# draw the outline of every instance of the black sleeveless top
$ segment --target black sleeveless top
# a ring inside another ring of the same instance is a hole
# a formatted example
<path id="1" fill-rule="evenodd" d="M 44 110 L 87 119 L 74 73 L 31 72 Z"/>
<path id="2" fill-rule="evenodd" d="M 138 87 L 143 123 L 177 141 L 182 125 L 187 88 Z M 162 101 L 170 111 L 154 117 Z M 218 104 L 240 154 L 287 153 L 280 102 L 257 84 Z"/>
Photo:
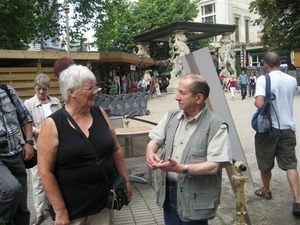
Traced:
<path id="1" fill-rule="evenodd" d="M 55 121 L 58 132 L 59 144 L 58 148 L 54 174 L 56 178 L 69 213 L 70 220 L 87 216 L 98 213 L 104 208 L 106 198 L 109 190 L 109 186 L 102 174 L 94 156 L 86 144 L 83 138 L 83 134 L 72 127 L 67 120 L 66 116 L 62 113 L 61 109 L 49 116 Z M 109 129 L 108 125 L 101 111 L 98 107 L 93 107 L 90 109 L 93 120 L 91 127 L 89 129 L 89 136 L 88 138 L 93 145 L 101 159 L 105 159 L 102 165 L 103 170 L 105 170 L 109 178 L 113 179 L 114 177 L 113 162 L 112 157 L 114 146 L 114 141 Z"/>

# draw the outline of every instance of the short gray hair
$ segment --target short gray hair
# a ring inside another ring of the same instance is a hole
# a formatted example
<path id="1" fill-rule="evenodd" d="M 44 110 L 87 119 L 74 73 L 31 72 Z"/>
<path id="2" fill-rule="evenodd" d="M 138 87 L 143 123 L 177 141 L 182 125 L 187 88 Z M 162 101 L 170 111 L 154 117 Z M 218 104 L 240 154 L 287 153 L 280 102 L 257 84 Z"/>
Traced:
<path id="1" fill-rule="evenodd" d="M 75 91 L 79 90 L 84 82 L 89 81 L 89 80 L 94 82 L 95 83 L 96 82 L 96 78 L 92 72 L 87 67 L 80 65 L 71 65 L 66 69 L 62 71 L 59 77 L 60 89 L 63 100 L 67 102 L 69 101 L 69 96 L 68 89 L 72 89 Z"/>
<path id="2" fill-rule="evenodd" d="M 268 52 L 263 58 L 263 63 L 267 64 L 269 67 L 274 68 L 279 68 L 281 63 L 280 58 L 278 54 L 274 52 Z"/>
<path id="3" fill-rule="evenodd" d="M 191 92 L 193 96 L 196 96 L 197 94 L 201 94 L 203 95 L 205 100 L 209 97 L 210 89 L 210 88 L 206 80 L 202 76 L 198 74 L 192 74 L 192 73 L 184 75 L 181 79 L 189 79 L 193 81 L 190 83 L 190 87 L 189 87 Z"/>
<path id="4" fill-rule="evenodd" d="M 34 83 L 34 87 L 39 86 L 41 86 L 46 85 L 49 89 L 50 85 L 50 80 L 49 76 L 48 76 L 45 74 L 38 74 L 35 78 Z"/>

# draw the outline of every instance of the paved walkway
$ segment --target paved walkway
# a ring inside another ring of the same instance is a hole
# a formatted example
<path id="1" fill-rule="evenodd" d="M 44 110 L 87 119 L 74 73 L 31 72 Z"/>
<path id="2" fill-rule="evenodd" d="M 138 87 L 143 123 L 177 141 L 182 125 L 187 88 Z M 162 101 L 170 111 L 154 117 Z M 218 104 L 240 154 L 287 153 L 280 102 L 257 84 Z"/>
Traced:
<path id="1" fill-rule="evenodd" d="M 116 214 L 116 225 L 136 224 L 137 225 L 157 224 L 164 225 L 162 211 L 157 207 L 155 194 L 154 181 L 152 187 L 148 184 L 143 184 L 132 182 L 133 195 L 133 199 L 129 206 L 124 208 Z M 253 104 L 254 98 L 247 98 L 242 101 L 238 92 L 236 95 L 236 100 L 232 102 L 229 92 L 224 92 L 225 96 L 232 115 L 234 119 L 248 163 L 251 173 L 256 184 L 260 185 L 260 180 L 255 158 L 253 142 L 254 132 L 250 125 L 250 121 L 255 109 Z M 265 200 L 260 199 L 253 195 L 254 186 L 245 185 L 246 205 L 253 225 L 274 224 L 272 225 L 291 224 L 300 224 L 300 220 L 292 216 L 290 212 L 291 208 L 283 209 L 277 208 L 278 212 L 272 213 L 272 209 L 277 203 L 279 208 L 282 203 L 274 198 L 272 204 L 265 204 Z M 222 195 L 217 217 L 209 222 L 210 225 L 218 225 L 233 224 L 235 221 L 235 199 L 230 184 L 228 176 L 224 172 L 223 181 Z M 148 120 L 154 122 L 158 122 L 169 109 L 177 108 L 177 103 L 175 100 L 175 94 L 162 93 L 162 97 L 152 98 L 148 103 L 148 108 L 150 111 L 150 115 L 145 115 L 137 118 Z M 274 189 L 273 194 L 277 192 L 287 195 L 286 201 L 289 205 L 292 200 L 289 194 L 290 190 L 286 181 L 285 174 L 281 172 L 281 176 L 277 177 L 274 182 L 278 190 Z M 299 116 L 300 104 L 300 97 L 298 94 L 295 99 L 295 117 L 299 129 L 300 127 L 300 120 Z M 32 198 L 32 192 L 29 188 L 28 201 L 29 208 L 32 213 L 32 221 L 34 217 L 34 212 Z M 45 213 L 46 219 L 43 224 L 48 225 L 53 223 L 49 215 Z M 141 125 L 142 123 L 131 118 L 129 126 Z M 146 168 L 138 167 L 139 171 L 145 172 L 145 178 L 148 179 L 148 173 Z M 278 188 L 283 184 L 283 190 Z M 257 211 L 264 212 L 256 215 Z M 300 142 L 298 134 L 298 144 Z M 296 151 L 299 152 L 299 146 Z"/>

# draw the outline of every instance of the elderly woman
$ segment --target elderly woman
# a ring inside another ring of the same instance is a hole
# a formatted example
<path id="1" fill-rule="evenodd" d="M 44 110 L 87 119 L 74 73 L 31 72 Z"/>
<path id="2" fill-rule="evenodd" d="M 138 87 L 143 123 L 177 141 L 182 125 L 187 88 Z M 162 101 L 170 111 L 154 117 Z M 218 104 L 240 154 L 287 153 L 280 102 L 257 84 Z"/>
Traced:
<path id="1" fill-rule="evenodd" d="M 128 196 L 130 202 L 132 196 L 129 178 L 125 163 L 122 149 L 117 140 L 114 128 L 104 110 L 94 106 L 94 99 L 98 91 L 94 74 L 86 67 L 78 65 L 72 65 L 60 74 L 60 87 L 63 100 L 66 102 L 62 109 L 56 112 L 46 119 L 41 132 L 39 136 L 38 143 L 39 152 L 38 157 L 39 163 L 38 165 L 41 178 L 46 194 L 53 208 L 55 215 L 55 224 L 87 224 L 91 225 L 106 224 L 111 224 L 112 216 L 111 209 L 105 208 L 105 203 L 110 187 L 99 167 L 92 152 L 88 147 L 83 137 L 83 134 L 74 128 L 63 112 L 63 108 L 69 113 L 95 148 L 98 155 L 103 161 L 103 171 L 111 180 L 114 179 L 114 168 L 125 177 L 127 185 Z"/>
<path id="2" fill-rule="evenodd" d="M 31 98 L 25 101 L 24 103 L 33 118 L 33 133 L 34 141 L 35 145 L 40 132 L 40 130 L 45 119 L 51 114 L 61 108 L 60 101 L 56 98 L 48 96 L 48 92 L 50 87 L 50 79 L 47 75 L 43 74 L 38 74 L 34 81 L 34 85 L 35 95 Z M 47 209 L 47 201 L 38 172 L 38 167 L 36 166 L 30 169 L 32 181 L 33 191 L 33 197 L 34 205 L 36 212 L 36 218 L 32 224 L 37 225 L 41 224 L 44 219 L 43 210 Z"/>

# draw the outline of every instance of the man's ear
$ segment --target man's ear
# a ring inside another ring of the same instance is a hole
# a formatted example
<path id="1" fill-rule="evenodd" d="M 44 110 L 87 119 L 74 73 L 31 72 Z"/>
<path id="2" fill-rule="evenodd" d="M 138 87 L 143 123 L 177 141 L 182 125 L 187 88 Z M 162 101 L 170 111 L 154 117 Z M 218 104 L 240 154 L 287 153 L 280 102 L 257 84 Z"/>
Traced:
<path id="1" fill-rule="evenodd" d="M 197 103 L 200 104 L 205 101 L 204 98 L 203 94 L 197 94 Z"/>

